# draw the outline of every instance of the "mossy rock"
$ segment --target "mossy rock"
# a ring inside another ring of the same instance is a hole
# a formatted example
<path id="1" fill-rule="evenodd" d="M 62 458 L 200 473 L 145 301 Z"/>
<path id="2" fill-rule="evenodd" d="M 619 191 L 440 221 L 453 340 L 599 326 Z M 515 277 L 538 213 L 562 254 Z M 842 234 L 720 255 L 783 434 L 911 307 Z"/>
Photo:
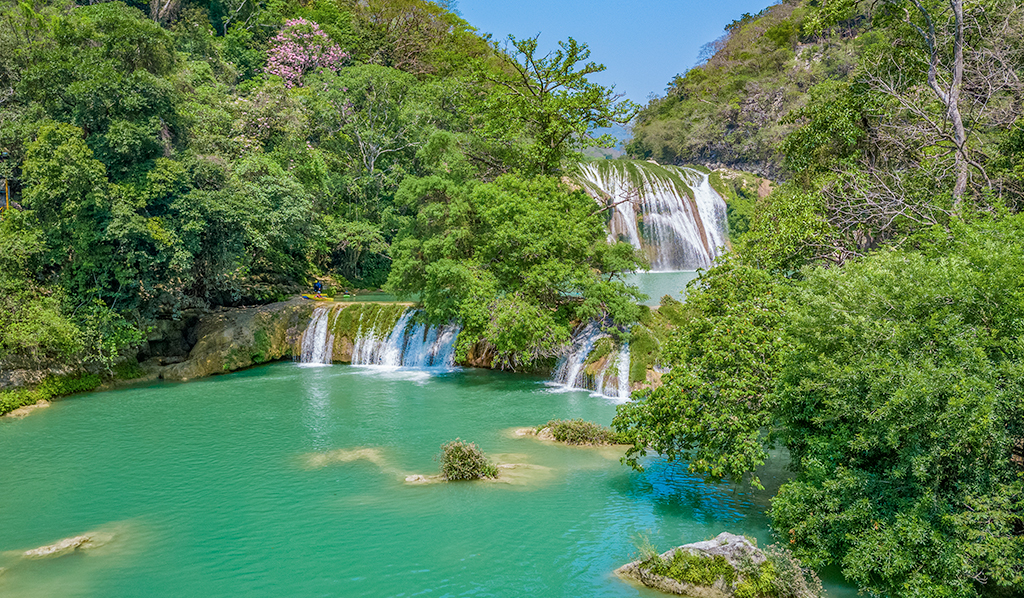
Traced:
<path id="1" fill-rule="evenodd" d="M 167 367 L 162 373 L 162 377 L 169 379 L 186 380 L 240 369 L 294 355 L 298 345 L 298 340 L 308 324 L 314 305 L 305 300 L 292 300 L 253 308 L 242 308 L 206 315 L 200 319 L 197 335 L 198 339 L 187 360 Z"/>
<path id="2" fill-rule="evenodd" d="M 803 568 L 786 548 L 773 545 L 762 551 L 750 538 L 723 532 L 713 539 L 679 546 L 659 555 L 649 548 L 643 549 L 641 558 L 619 568 L 614 572 L 619 576 L 668 593 L 698 598 L 821 598 L 823 593 L 820 581 L 814 573 Z"/>
<path id="3" fill-rule="evenodd" d="M 77 373 L 66 375 L 49 375 L 33 388 L 22 388 L 0 392 L 0 416 L 22 407 L 64 396 L 93 390 L 99 387 L 102 382 L 100 374 L 86 373 Z"/>
<path id="4" fill-rule="evenodd" d="M 406 305 L 395 303 L 354 303 L 332 306 L 329 323 L 331 333 L 334 338 L 333 356 L 335 361 L 350 362 L 352 358 L 352 349 L 356 339 L 363 335 L 371 335 L 382 338 L 390 334 L 401 317 L 410 308 Z"/>

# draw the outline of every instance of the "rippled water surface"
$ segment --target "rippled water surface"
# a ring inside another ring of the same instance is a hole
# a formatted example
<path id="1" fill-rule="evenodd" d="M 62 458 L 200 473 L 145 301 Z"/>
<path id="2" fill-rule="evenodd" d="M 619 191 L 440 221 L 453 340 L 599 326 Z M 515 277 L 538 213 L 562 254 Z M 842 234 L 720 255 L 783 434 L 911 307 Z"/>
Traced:
<path id="1" fill-rule="evenodd" d="M 634 538 L 645 533 L 661 550 L 680 543 L 705 539 L 726 530 L 770 540 L 763 512 L 781 470 L 764 473 L 769 490 L 761 494 L 726 485 L 706 485 L 680 468 L 654 459 L 643 474 L 621 466 L 614 451 L 565 447 L 514 437 L 510 428 L 540 424 L 551 418 L 583 418 L 610 424 L 615 404 L 585 392 L 549 392 L 541 379 L 475 370 L 434 373 L 343 366 L 313 367 L 281 363 L 185 384 L 168 383 L 76 396 L 21 420 L 0 421 L 0 568 L 0 595 L 7 597 L 216 596 L 658 596 L 618 580 L 611 571 L 635 555 Z M 436 473 L 438 445 L 456 437 L 474 441 L 501 462 L 533 465 L 512 471 L 511 483 L 405 484 L 405 475 Z M 27 560 L 20 552 L 93 530 L 114 534 L 108 545 L 58 558 Z"/>

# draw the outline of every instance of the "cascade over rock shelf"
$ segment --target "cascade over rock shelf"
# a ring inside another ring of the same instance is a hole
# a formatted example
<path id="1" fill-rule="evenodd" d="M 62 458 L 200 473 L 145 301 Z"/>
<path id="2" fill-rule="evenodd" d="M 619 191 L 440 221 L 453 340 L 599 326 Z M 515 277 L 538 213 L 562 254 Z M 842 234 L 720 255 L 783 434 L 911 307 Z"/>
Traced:
<path id="1" fill-rule="evenodd" d="M 709 267 L 728 247 L 727 208 L 725 201 L 710 183 L 706 172 L 690 167 L 664 166 L 651 162 L 627 160 L 603 160 L 580 165 L 575 181 L 602 206 L 608 211 L 609 241 L 624 240 L 645 253 L 654 272 L 689 270 Z"/>

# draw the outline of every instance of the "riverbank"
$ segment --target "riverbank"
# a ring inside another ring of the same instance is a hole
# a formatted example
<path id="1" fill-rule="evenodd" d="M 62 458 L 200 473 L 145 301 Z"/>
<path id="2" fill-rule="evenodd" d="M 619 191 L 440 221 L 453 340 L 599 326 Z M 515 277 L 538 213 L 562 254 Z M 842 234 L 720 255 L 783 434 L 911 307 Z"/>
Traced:
<path id="1" fill-rule="evenodd" d="M 352 363 L 360 336 L 387 339 L 401 318 L 416 304 L 368 297 L 363 300 L 317 300 L 299 296 L 286 301 L 259 306 L 190 311 L 152 321 L 145 341 L 112 370 L 69 364 L 0 363 L 0 415 L 38 403 L 86 391 L 110 389 L 130 384 L 161 379 L 185 381 L 231 372 L 282 359 L 302 358 L 304 332 L 313 325 L 315 311 L 319 310 L 326 319 L 325 339 L 330 338 L 326 361 L 333 363 Z M 658 384 L 660 376 L 656 370 L 661 344 L 673 322 L 678 303 L 669 300 L 669 307 L 650 309 L 635 330 L 631 350 L 635 354 L 630 374 L 630 390 Z M 471 348 L 466 357 L 453 365 L 490 369 L 493 363 L 493 351 L 484 342 Z M 604 361 L 592 358 L 588 363 L 589 369 L 601 369 Z"/>

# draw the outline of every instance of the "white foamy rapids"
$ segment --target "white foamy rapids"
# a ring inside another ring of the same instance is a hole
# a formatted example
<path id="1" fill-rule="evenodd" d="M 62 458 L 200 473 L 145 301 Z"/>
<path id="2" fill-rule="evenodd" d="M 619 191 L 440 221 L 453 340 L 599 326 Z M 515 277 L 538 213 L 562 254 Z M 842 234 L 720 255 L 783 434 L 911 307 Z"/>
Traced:
<path id="1" fill-rule="evenodd" d="M 387 336 L 379 337 L 371 331 L 375 328 L 370 326 L 370 331 L 359 336 L 353 346 L 353 365 L 372 365 L 398 367 L 454 367 L 455 342 L 462 327 L 456 324 L 448 324 L 440 326 L 430 326 L 420 323 L 412 323 L 416 313 L 414 309 L 404 313 Z"/>
<path id="2" fill-rule="evenodd" d="M 603 366 L 592 376 L 587 374 L 585 370 L 586 362 L 597 341 L 608 336 L 594 323 L 589 323 L 576 334 L 572 349 L 561 359 L 557 366 L 551 383 L 562 388 L 572 390 L 588 390 L 609 398 L 628 400 L 631 394 L 629 382 L 630 353 L 628 344 L 624 344 L 616 355 L 606 357 Z"/>
<path id="3" fill-rule="evenodd" d="M 619 165 L 600 165 L 596 163 L 581 165 L 580 171 L 584 186 L 600 204 L 613 205 L 609 228 L 609 241 L 623 240 L 644 251 L 650 260 L 652 271 L 676 271 L 710 267 L 715 258 L 726 251 L 727 238 L 726 203 L 711 186 L 707 175 L 695 170 L 683 167 L 646 165 L 642 161 Z"/>
<path id="4" fill-rule="evenodd" d="M 307 364 L 331 364 L 334 338 L 330 331 L 330 318 L 331 310 L 327 307 L 316 307 L 313 312 L 310 324 L 303 333 L 301 340 L 301 350 L 300 363 Z"/>

